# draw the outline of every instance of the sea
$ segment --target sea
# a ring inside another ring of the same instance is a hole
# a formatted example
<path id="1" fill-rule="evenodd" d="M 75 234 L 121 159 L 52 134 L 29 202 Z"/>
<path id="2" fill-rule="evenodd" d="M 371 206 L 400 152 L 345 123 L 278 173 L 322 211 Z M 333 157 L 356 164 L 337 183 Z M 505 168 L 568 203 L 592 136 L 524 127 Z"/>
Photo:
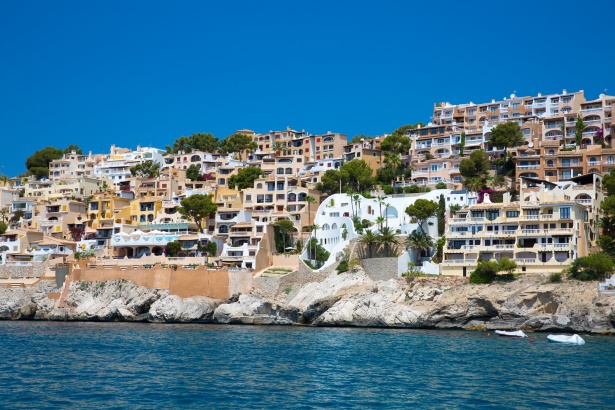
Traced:
<path id="1" fill-rule="evenodd" d="M 582 334 L 587 343 L 582 346 L 547 343 L 546 334 L 530 333 L 526 339 L 501 338 L 487 332 L 468 331 L 260 326 L 238 326 L 190 324 L 96 323 L 0 321 L 0 409 L 198 409 L 205 408 L 244 409 L 447 408 L 535 409 L 540 408 L 577 409 L 615 409 L 615 337 Z"/>

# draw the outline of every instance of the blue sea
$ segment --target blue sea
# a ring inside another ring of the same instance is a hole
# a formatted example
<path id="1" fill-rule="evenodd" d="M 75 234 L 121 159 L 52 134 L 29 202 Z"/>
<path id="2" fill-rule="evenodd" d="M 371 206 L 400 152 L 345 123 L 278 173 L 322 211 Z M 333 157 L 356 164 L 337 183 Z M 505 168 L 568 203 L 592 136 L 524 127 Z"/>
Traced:
<path id="1" fill-rule="evenodd" d="M 264 409 L 287 408 L 512 408 L 522 409 L 543 408 L 615 408 L 615 337 L 583 335 L 586 341 L 584 347 L 547 343 L 545 334 L 530 334 L 533 340 L 490 337 L 484 332 L 378 329 L 203 325 L 165 325 L 118 323 L 0 322 L 0 409 L 128 408 L 136 409 L 205 408 L 249 408 Z"/>

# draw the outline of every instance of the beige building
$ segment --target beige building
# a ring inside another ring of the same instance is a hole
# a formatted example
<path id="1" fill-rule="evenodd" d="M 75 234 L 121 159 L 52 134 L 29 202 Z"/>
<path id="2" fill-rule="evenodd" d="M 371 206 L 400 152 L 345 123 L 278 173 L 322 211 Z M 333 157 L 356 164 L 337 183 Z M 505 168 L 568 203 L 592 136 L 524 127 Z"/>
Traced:
<path id="1" fill-rule="evenodd" d="M 51 161 L 49 165 L 49 179 L 54 180 L 62 180 L 86 177 L 93 177 L 95 168 L 95 166 L 102 162 L 105 158 L 105 156 L 101 154 L 92 155 L 91 151 L 86 155 L 77 154 L 74 150 L 70 153 L 64 154 L 62 158 L 57 160 Z"/>
<path id="2" fill-rule="evenodd" d="M 101 179 L 88 177 L 80 177 L 78 178 L 68 178 L 59 180 L 45 180 L 37 181 L 32 178 L 25 183 L 24 190 L 24 198 L 31 198 L 44 201 L 65 198 L 69 199 L 74 198 L 84 198 L 94 194 L 102 190 L 104 185 L 111 186 L 112 182 L 106 178 Z"/>
<path id="3" fill-rule="evenodd" d="M 487 198 L 483 203 L 464 208 L 454 214 L 448 221 L 441 274 L 468 276 L 475 269 L 479 258 L 483 260 L 497 260 L 506 257 L 517 262 L 517 272 L 558 272 L 568 267 L 573 260 L 582 256 L 586 256 L 598 237 L 599 206 L 603 198 L 601 179 L 596 173 L 573 178 L 570 182 L 559 185 L 545 180 L 520 177 L 519 201 L 512 201 L 509 193 L 504 194 L 503 203 L 492 203 Z"/>

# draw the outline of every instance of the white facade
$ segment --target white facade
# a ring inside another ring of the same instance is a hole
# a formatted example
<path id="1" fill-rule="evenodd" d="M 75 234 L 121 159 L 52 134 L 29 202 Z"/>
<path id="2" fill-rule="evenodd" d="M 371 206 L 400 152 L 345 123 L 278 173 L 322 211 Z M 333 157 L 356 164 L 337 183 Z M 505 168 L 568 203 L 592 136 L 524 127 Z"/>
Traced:
<path id="1" fill-rule="evenodd" d="M 118 148 L 112 145 L 110 154 L 102 161 L 94 166 L 94 177 L 106 177 L 113 181 L 115 185 L 125 181 L 132 176 L 130 170 L 131 167 L 151 160 L 155 163 L 161 164 L 161 168 L 164 163 L 163 158 L 165 151 L 157 148 L 147 147 L 139 147 L 134 151 Z"/>
<path id="2" fill-rule="evenodd" d="M 312 235 L 316 237 L 318 241 L 331 255 L 325 266 L 329 265 L 335 262 L 337 254 L 347 246 L 351 240 L 360 236 L 354 229 L 354 225 L 352 219 L 354 206 L 354 212 L 361 220 L 366 219 L 372 223 L 370 230 L 375 232 L 379 229 L 376 221 L 378 217 L 382 216 L 386 218 L 385 226 L 391 228 L 401 236 L 407 236 L 418 228 L 418 224 L 410 222 L 410 218 L 404 210 L 418 199 L 425 199 L 438 202 L 441 195 L 447 196 L 452 190 L 444 189 L 413 196 L 396 195 L 369 199 L 360 196 L 360 202 L 351 204 L 351 197 L 346 194 L 335 194 L 329 197 L 319 206 L 314 223 L 320 227 Z M 422 229 L 435 240 L 438 236 L 437 218 L 434 216 L 427 221 Z M 342 238 L 345 229 L 347 231 L 346 239 Z M 301 257 L 307 258 L 307 250 Z"/>

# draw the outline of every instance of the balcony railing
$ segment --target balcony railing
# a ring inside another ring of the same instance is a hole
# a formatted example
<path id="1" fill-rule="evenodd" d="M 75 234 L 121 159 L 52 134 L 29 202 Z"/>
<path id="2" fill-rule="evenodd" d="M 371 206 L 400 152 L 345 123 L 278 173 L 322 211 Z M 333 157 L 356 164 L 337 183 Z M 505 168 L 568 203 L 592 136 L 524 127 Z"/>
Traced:
<path id="1" fill-rule="evenodd" d="M 592 203 L 592 199 L 576 199 L 575 202 L 581 204 L 590 204 Z"/>
<path id="2" fill-rule="evenodd" d="M 599 108 L 593 108 L 582 110 L 581 111 L 582 114 L 592 113 L 599 112 L 600 112 L 604 109 L 601 107 L 597 107 Z"/>
<path id="3" fill-rule="evenodd" d="M 495 245 L 494 248 L 497 249 L 514 249 L 515 247 L 515 245 L 513 244 L 508 244 L 504 245 Z"/>
<path id="4" fill-rule="evenodd" d="M 516 168 L 520 170 L 535 170 L 540 169 L 540 165 L 520 165 L 516 167 Z"/>
<path id="5" fill-rule="evenodd" d="M 601 165 L 601 161 L 589 161 L 588 164 L 588 166 L 594 166 Z"/>
<path id="6" fill-rule="evenodd" d="M 518 264 L 522 264 L 535 263 L 537 260 L 534 258 L 526 258 L 528 259 L 522 258 L 515 258 L 515 262 Z"/>

